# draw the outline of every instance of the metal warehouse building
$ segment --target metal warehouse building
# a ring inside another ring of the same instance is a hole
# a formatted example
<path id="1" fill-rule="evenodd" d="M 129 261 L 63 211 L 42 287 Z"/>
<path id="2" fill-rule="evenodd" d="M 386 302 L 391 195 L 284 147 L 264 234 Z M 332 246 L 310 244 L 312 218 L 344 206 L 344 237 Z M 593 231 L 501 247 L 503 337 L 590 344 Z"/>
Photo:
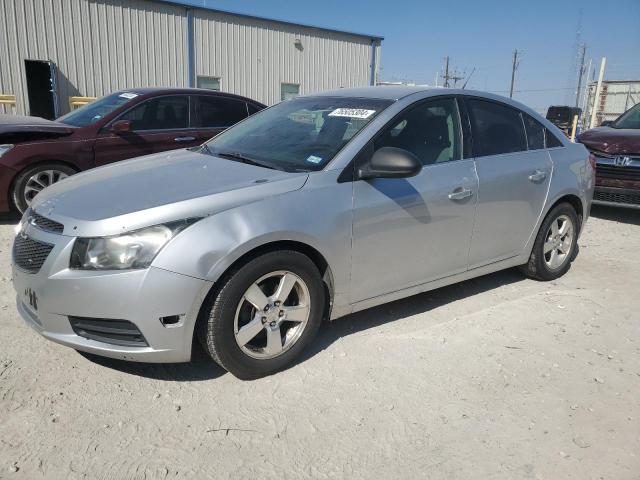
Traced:
<path id="1" fill-rule="evenodd" d="M 70 110 L 70 98 L 78 96 L 98 97 L 120 89 L 148 86 L 195 86 L 239 94 L 269 104 L 297 95 L 334 88 L 375 84 L 378 72 L 382 37 L 342 31 L 263 18 L 160 0 L 0 0 L 0 94 L 5 101 L 4 111 L 52 117 Z"/>
<path id="2" fill-rule="evenodd" d="M 617 81 L 611 80 L 602 82 L 602 89 L 597 101 L 595 97 L 597 89 L 597 82 L 593 82 L 588 85 L 588 90 L 586 104 L 585 118 L 589 119 L 595 103 L 596 113 L 596 123 L 594 126 L 600 125 L 603 121 L 610 121 L 614 120 L 631 107 L 640 102 L 640 80 L 623 80 Z"/>

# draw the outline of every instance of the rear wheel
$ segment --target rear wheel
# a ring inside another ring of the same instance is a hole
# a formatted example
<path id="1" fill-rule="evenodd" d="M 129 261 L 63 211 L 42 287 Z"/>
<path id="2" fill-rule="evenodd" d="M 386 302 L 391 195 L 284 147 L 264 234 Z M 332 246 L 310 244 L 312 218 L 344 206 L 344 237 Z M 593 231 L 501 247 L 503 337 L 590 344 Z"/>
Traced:
<path id="1" fill-rule="evenodd" d="M 21 214 L 28 208 L 37 194 L 45 188 L 63 179 L 76 173 L 74 169 L 68 166 L 57 163 L 43 163 L 27 169 L 22 172 L 16 177 L 12 191 L 12 199 L 15 207 Z"/>
<path id="2" fill-rule="evenodd" d="M 324 288 L 318 269 L 308 257 L 296 251 L 276 251 L 267 253 L 251 260 L 228 275 L 215 295 L 210 299 L 198 326 L 198 335 L 200 341 L 213 359 L 232 374 L 243 379 L 253 379 L 273 373 L 286 367 L 311 343 L 318 330 L 324 309 Z"/>
<path id="3" fill-rule="evenodd" d="M 522 270 L 527 276 L 540 280 L 553 280 L 565 274 L 568 270 L 577 253 L 577 241 L 579 230 L 578 216 L 573 206 L 567 203 L 561 203 L 551 210 L 543 222 L 536 238 L 528 263 L 522 266 Z"/>

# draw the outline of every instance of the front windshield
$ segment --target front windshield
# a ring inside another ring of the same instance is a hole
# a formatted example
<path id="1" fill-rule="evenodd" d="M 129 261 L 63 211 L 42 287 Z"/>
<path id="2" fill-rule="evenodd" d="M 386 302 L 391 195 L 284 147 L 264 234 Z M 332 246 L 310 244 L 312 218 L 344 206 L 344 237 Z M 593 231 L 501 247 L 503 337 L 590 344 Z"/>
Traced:
<path id="1" fill-rule="evenodd" d="M 57 121 L 73 126 L 82 127 L 89 125 L 99 120 L 105 116 L 111 113 L 123 105 L 129 102 L 138 95 L 132 92 L 122 92 L 109 95 L 101 98 L 93 102 L 83 106 L 65 115 L 58 118 Z"/>
<path id="2" fill-rule="evenodd" d="M 286 101 L 253 116 L 206 143 L 202 151 L 230 158 L 258 163 L 273 168 L 289 171 L 312 171 L 321 169 L 368 123 L 378 114 L 393 102 L 377 99 L 334 97 L 304 97 Z"/>
<path id="3" fill-rule="evenodd" d="M 618 118 L 612 125 L 613 127 L 623 129 L 640 129 L 640 104 L 637 104 Z"/>

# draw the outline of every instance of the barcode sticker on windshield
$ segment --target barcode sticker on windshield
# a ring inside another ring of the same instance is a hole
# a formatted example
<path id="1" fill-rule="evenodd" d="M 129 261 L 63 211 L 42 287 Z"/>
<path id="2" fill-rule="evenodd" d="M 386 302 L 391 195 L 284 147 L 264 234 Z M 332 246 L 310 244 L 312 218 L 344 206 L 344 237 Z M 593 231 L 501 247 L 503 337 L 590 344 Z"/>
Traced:
<path id="1" fill-rule="evenodd" d="M 329 113 L 329 116 L 355 118 L 366 119 L 375 113 L 375 110 L 362 109 L 344 108 L 339 108 Z"/>
<path id="2" fill-rule="evenodd" d="M 119 95 L 120 97 L 130 99 L 136 98 L 138 95 L 138 94 L 130 92 L 126 92 Z"/>

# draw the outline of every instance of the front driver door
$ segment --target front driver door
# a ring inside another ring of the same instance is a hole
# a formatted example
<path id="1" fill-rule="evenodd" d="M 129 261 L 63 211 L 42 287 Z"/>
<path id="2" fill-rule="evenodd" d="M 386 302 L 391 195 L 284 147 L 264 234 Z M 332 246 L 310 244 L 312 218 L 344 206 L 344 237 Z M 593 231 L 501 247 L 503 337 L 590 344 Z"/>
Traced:
<path id="1" fill-rule="evenodd" d="M 360 180 L 354 182 L 352 270 L 352 302 L 357 302 L 462 272 L 467 269 L 467 262 L 475 211 L 478 183 L 473 160 L 463 158 L 461 122 L 457 101 L 452 97 L 423 101 L 405 111 L 373 141 L 371 152 L 386 146 L 406 149 L 418 156 L 424 165 L 420 174 L 412 178 Z"/>

